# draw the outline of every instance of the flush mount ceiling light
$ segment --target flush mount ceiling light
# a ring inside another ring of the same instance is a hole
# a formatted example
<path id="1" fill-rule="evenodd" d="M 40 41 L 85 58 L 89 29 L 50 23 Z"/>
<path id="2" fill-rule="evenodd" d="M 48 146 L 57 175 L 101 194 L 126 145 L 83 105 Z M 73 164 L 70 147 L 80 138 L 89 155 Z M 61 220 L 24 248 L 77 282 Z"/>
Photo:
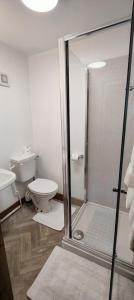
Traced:
<path id="1" fill-rule="evenodd" d="M 92 63 L 88 65 L 89 68 L 94 69 L 102 68 L 102 67 L 106 66 L 106 62 L 102 61 L 99 61 Z"/>
<path id="2" fill-rule="evenodd" d="M 47 12 L 55 8 L 58 2 L 58 0 L 21 0 L 25 6 L 34 11 L 39 12 Z"/>

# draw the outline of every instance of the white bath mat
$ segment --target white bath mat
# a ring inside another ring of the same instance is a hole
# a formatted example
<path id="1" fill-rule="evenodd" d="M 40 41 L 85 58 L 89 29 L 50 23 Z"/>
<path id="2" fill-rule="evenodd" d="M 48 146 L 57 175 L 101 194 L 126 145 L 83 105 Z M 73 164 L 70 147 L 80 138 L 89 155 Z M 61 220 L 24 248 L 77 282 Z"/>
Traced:
<path id="1" fill-rule="evenodd" d="M 30 288 L 27 293 L 28 299 L 35 300 L 90 300 L 88 299 L 103 300 L 108 298 L 107 292 L 108 288 L 110 271 L 109 270 L 97 265 L 94 263 L 71 252 L 56 246 L 45 264 L 39 274 Z"/>
<path id="2" fill-rule="evenodd" d="M 61 203 L 60 203 L 57 201 L 52 200 L 51 203 L 51 208 L 50 212 L 46 213 L 37 213 L 33 218 L 33 220 L 39 223 L 47 226 L 56 230 L 61 231 L 63 229 L 64 225 L 64 205 Z M 75 212 L 76 208 L 74 207 L 72 207 L 72 215 Z"/>

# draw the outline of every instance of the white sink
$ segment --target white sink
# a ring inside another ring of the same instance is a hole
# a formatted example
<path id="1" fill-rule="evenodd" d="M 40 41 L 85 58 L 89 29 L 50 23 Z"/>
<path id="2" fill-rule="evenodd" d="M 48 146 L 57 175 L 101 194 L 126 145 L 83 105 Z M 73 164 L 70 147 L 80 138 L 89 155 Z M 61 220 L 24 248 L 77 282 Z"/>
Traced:
<path id="1" fill-rule="evenodd" d="M 15 173 L 12 172 L 4 169 L 0 169 L 0 190 L 3 190 L 4 189 L 10 185 L 16 180 L 16 176 Z"/>

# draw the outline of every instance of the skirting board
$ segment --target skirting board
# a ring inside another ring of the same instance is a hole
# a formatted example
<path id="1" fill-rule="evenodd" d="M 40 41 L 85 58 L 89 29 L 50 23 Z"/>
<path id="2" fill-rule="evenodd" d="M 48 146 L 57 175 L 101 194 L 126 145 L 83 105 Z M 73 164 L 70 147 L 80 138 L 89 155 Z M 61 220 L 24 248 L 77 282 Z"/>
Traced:
<path id="1" fill-rule="evenodd" d="M 16 211 L 18 207 L 19 208 L 20 207 L 20 203 L 21 202 L 17 201 L 14 203 L 9 207 L 0 213 L 0 222 L 4 220 L 5 220 L 6 217 L 10 216 L 11 213 Z M 55 198 L 61 201 L 63 201 L 63 195 L 58 193 L 57 193 Z M 25 198 L 24 196 L 21 200 L 22 204 L 26 202 L 27 203 L 25 199 Z"/>
<path id="2" fill-rule="evenodd" d="M 84 202 L 85 201 L 79 200 L 81 199 L 73 198 L 72 196 L 72 203 L 73 205 L 82 206 Z M 54 198 L 60 201 L 64 201 L 64 195 L 59 193 L 58 192 Z"/>
<path id="3" fill-rule="evenodd" d="M 14 203 L 9 207 L 0 213 L 0 221 L 2 221 L 4 219 L 14 211 L 18 210 L 16 209 L 20 207 L 20 203 L 21 202 L 17 201 Z M 22 203 L 23 204 L 25 200 L 25 198 L 23 198 L 21 199 Z"/>
<path id="4" fill-rule="evenodd" d="M 4 219 L 14 211 L 14 213 L 17 209 L 18 208 L 20 207 L 20 202 L 18 201 L 16 202 L 6 209 L 0 213 L 0 221 L 2 221 Z M 84 202 L 82 200 L 74 198 L 72 198 L 72 204 L 75 205 L 82 206 L 82 205 Z M 55 199 L 60 201 L 64 201 L 64 197 L 63 194 L 57 193 L 55 197 Z M 22 205 L 25 201 L 26 203 L 25 199 L 26 198 L 23 198 L 21 199 Z"/>

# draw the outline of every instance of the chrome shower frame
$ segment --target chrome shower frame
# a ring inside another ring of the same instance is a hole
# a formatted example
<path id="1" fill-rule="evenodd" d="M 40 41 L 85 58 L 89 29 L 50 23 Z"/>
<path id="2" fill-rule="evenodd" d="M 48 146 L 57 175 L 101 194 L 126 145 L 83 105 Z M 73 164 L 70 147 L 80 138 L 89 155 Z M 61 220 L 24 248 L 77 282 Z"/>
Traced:
<path id="1" fill-rule="evenodd" d="M 62 150 L 62 160 L 63 180 L 63 184 L 64 206 L 65 228 L 65 237 L 72 237 L 71 222 L 72 224 L 71 209 L 71 185 L 70 162 L 70 123 L 69 100 L 69 41 L 80 38 L 85 37 L 100 31 L 106 29 L 119 25 L 126 23 L 131 22 L 131 17 L 127 17 L 123 19 L 97 28 L 87 32 L 72 35 L 68 35 L 59 39 L 59 51 L 60 73 L 60 98 L 61 118 Z M 84 200 L 87 201 L 87 190 L 88 186 L 87 181 L 88 172 L 87 168 L 88 154 L 88 116 L 89 94 L 89 87 L 88 83 L 89 79 L 89 72 L 87 68 L 86 72 L 87 76 L 86 93 L 87 96 L 86 107 L 85 137 L 85 166 L 84 168 L 85 196 Z"/>
<path id="2" fill-rule="evenodd" d="M 69 100 L 69 41 L 80 38 L 85 37 L 100 31 L 106 29 L 129 22 L 131 22 L 131 17 L 127 17 L 127 18 L 99 27 L 90 31 L 79 34 L 69 35 L 59 39 L 59 47 L 60 69 L 60 82 L 61 104 L 62 133 L 62 155 L 63 177 L 64 208 L 65 226 L 65 236 L 63 240 L 63 246 L 80 255 L 95 261 L 104 266 L 111 267 L 111 262 L 114 266 L 115 257 L 116 259 L 116 264 L 115 269 L 120 273 L 132 279 L 133 275 L 133 268 L 128 264 L 123 262 L 115 256 L 115 251 L 118 227 L 119 205 L 116 217 L 117 221 L 115 227 L 115 241 L 113 254 L 113 258 L 106 254 L 101 252 L 94 249 L 90 249 L 81 245 L 78 241 L 75 241 L 72 237 L 72 228 L 74 220 L 72 224 L 71 207 L 71 188 L 70 155 L 70 123 Z M 88 171 L 87 167 L 88 157 L 88 117 L 89 95 L 89 87 L 88 83 L 89 79 L 89 72 L 87 69 L 87 79 L 86 92 L 87 96 L 86 107 L 85 142 L 85 166 L 84 171 L 85 179 L 84 177 L 85 187 L 85 202 L 88 201 L 87 195 L 88 183 Z M 113 267 L 111 275 L 111 282 L 113 279 L 114 269 Z M 118 192 L 118 203 L 120 199 L 120 189 Z M 83 207 L 79 210 L 82 211 Z M 83 206 L 87 204 L 85 203 Z"/>

